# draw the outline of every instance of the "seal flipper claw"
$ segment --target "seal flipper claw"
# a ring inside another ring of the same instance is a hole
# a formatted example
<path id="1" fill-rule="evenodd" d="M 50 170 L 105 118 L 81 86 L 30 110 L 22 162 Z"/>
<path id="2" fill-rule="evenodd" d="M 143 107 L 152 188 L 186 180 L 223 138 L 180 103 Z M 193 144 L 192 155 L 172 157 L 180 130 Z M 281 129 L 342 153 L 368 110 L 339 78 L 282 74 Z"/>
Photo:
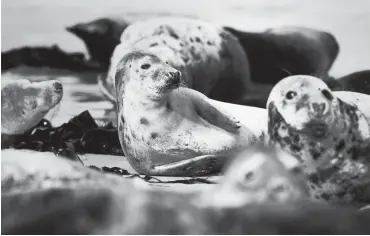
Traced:
<path id="1" fill-rule="evenodd" d="M 180 161 L 169 164 L 159 165 L 161 166 L 156 166 L 149 170 L 147 170 L 148 174 L 154 176 L 180 176 L 184 177 L 201 176 L 215 174 L 220 172 L 224 163 L 226 159 L 224 157 L 212 155 L 203 155 L 199 156 L 189 159 Z"/>

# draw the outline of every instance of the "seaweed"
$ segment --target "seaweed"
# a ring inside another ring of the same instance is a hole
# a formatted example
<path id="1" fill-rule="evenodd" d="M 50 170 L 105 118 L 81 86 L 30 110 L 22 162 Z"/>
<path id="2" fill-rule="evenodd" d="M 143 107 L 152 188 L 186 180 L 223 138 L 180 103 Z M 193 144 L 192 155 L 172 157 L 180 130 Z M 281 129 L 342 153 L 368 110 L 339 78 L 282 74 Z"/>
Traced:
<path id="1" fill-rule="evenodd" d="M 74 160 L 78 159 L 76 154 L 94 153 L 92 154 L 124 155 L 120 144 L 116 127 L 109 123 L 101 127 L 97 125 L 95 121 L 87 110 L 72 118 L 69 122 L 68 122 L 58 127 L 52 127 L 51 123 L 48 120 L 44 119 L 28 132 L 21 136 L 13 146 L 16 149 L 27 149 L 44 152 L 49 151 L 54 153 Z"/>

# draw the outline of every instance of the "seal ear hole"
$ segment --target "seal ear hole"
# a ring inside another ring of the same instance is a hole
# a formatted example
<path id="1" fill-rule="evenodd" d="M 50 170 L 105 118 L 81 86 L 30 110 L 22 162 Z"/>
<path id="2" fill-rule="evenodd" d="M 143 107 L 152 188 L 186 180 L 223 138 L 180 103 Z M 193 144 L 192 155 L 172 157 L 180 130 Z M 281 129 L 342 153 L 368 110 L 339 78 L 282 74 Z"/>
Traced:
<path id="1" fill-rule="evenodd" d="M 250 172 L 246 173 L 244 177 L 246 181 L 251 181 L 254 177 L 254 173 L 253 172 Z"/>
<path id="2" fill-rule="evenodd" d="M 151 66 L 151 65 L 146 63 L 146 64 L 141 65 L 141 69 L 144 69 L 145 70 L 150 68 Z"/>
<path id="3" fill-rule="evenodd" d="M 297 92 L 293 91 L 288 91 L 285 96 L 286 98 L 286 99 L 290 100 L 297 96 Z"/>
<path id="4" fill-rule="evenodd" d="M 334 98 L 331 92 L 326 89 L 324 89 L 321 91 L 325 98 L 326 98 L 331 101 L 331 100 L 335 99 Z"/>

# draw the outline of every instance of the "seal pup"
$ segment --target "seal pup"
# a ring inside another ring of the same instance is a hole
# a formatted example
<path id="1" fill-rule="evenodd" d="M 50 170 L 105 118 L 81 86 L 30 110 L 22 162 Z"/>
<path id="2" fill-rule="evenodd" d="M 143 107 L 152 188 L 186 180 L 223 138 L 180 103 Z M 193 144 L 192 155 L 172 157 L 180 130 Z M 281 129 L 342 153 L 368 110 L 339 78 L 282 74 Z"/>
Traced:
<path id="1" fill-rule="evenodd" d="M 369 105 L 370 97 L 362 94 L 347 92 L 332 92 L 322 80 L 311 76 L 299 75 L 288 77 L 279 82 L 271 92 L 268 102 L 268 131 L 271 144 L 275 145 L 289 152 L 302 161 L 305 172 L 309 177 L 311 189 L 315 198 L 335 203 L 348 203 L 362 198 L 360 190 L 369 180 L 369 161 L 368 154 L 370 143 Z M 361 102 L 360 96 L 367 101 Z"/>
<path id="2" fill-rule="evenodd" d="M 63 86 L 58 80 L 52 80 L 32 83 L 26 79 L 7 78 L 3 76 L 1 83 L 1 131 L 2 143 L 1 141 L 2 148 L 6 148 L 10 146 L 18 136 L 23 134 L 28 131 L 40 122 L 48 112 L 60 102 L 63 96 Z"/>
<path id="3" fill-rule="evenodd" d="M 181 82 L 181 73 L 153 54 L 140 51 L 133 51 L 125 55 L 118 64 L 115 79 L 115 84 L 117 96 L 118 131 L 122 148 L 131 166 L 139 173 L 149 175 L 194 176 L 206 175 L 219 172 L 228 156 L 251 143 L 255 138 L 252 132 L 233 117 L 226 113 L 221 112 L 210 102 L 206 96 L 196 91 L 187 88 L 179 87 Z"/>
<path id="4" fill-rule="evenodd" d="M 288 153 L 277 149 L 258 144 L 246 148 L 238 153 L 230 159 L 223 169 L 223 176 L 218 185 L 200 195 L 200 199 L 195 198 L 195 204 L 199 206 L 210 206 L 218 208 L 238 208 L 250 204 L 273 203 L 285 203 L 295 201 L 308 201 L 308 189 L 306 179 L 304 175 L 299 161 L 294 157 Z"/>
<path id="5" fill-rule="evenodd" d="M 237 103 L 247 94 L 264 94 L 267 99 L 271 86 L 255 86 L 251 83 L 250 78 L 249 62 L 247 56 L 236 37 L 221 27 L 217 27 L 209 23 L 196 19 L 184 17 L 156 17 L 140 21 L 136 21 L 125 29 L 121 37 L 121 44 L 116 47 L 111 59 L 110 68 L 106 77 L 103 76 L 98 79 L 102 91 L 110 101 L 115 101 L 114 80 L 117 64 L 122 58 L 126 54 L 134 50 L 140 50 L 147 51 L 154 54 L 163 60 L 168 62 L 168 64 L 181 72 L 183 81 L 186 86 L 202 93 L 209 98 L 225 102 Z"/>
<path id="6" fill-rule="evenodd" d="M 316 76 L 325 77 L 336 59 L 339 52 L 339 45 L 336 39 L 331 33 L 310 28 L 291 26 L 281 26 L 268 29 L 263 32 L 246 32 L 230 27 L 224 27 L 224 29 L 230 32 L 237 37 L 248 57 L 250 65 L 251 75 L 252 82 L 274 85 L 284 78 L 290 75 L 304 74 Z"/>

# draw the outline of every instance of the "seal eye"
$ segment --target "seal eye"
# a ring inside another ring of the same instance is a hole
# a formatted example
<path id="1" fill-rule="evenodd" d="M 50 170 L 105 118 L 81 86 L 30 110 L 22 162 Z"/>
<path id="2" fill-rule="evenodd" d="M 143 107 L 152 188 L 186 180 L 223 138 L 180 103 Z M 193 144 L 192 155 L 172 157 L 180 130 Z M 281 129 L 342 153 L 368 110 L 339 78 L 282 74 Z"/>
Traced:
<path id="1" fill-rule="evenodd" d="M 149 64 L 143 64 L 142 66 L 141 64 L 141 69 L 145 69 L 143 70 L 149 69 L 151 65 Z"/>
<path id="2" fill-rule="evenodd" d="M 289 101 L 290 100 L 297 96 L 297 93 L 294 91 L 289 91 L 286 93 L 286 97 Z"/>
<path id="3" fill-rule="evenodd" d="M 328 89 L 324 89 L 323 88 L 322 93 L 324 96 L 326 98 L 331 101 L 331 99 L 332 101 L 334 97 L 333 96 L 330 92 L 331 91 L 326 90 Z"/>
<path id="4" fill-rule="evenodd" d="M 249 181 L 253 179 L 254 175 L 254 173 L 253 172 L 249 172 L 244 175 L 246 176 L 244 176 L 246 181 Z"/>

